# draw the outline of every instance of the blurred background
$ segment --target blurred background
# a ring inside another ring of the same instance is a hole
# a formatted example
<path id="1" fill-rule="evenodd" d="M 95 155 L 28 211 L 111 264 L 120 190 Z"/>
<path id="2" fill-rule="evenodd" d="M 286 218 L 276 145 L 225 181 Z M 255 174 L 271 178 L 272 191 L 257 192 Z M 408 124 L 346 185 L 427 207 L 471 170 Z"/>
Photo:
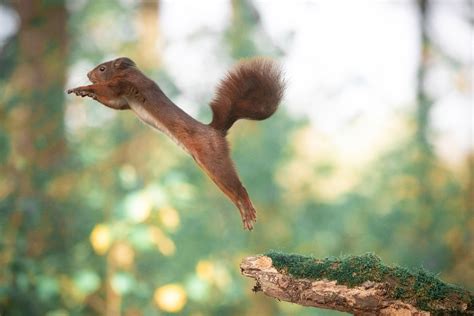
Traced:
<path id="1" fill-rule="evenodd" d="M 474 291 L 473 130 L 473 2 L 468 0 L 320 1 L 219 0 L 183 1 L 1 0 L 0 5 L 0 315 L 197 315 L 334 315 L 338 313 L 282 303 L 251 291 L 253 283 L 239 275 L 241 258 L 273 249 L 322 257 L 375 252 L 387 263 L 427 269 L 444 280 Z M 272 56 L 282 64 L 288 84 L 286 97 L 275 117 L 262 122 L 239 121 L 228 135 L 236 165 L 258 211 L 258 223 L 251 233 L 243 231 L 237 210 L 182 150 L 163 135 L 143 125 L 131 112 L 114 111 L 93 101 L 66 95 L 65 89 L 89 83 L 85 74 L 98 63 L 120 56 L 129 56 L 184 110 L 203 121 L 210 121 L 209 101 L 218 82 L 238 59 L 258 55 Z"/>

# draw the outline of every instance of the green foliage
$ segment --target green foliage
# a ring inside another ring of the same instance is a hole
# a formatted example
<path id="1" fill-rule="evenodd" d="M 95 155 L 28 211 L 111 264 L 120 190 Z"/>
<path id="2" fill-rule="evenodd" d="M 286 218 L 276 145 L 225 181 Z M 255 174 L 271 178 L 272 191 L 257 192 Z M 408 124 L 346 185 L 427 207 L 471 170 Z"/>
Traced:
<path id="1" fill-rule="evenodd" d="M 10 145 L 8 135 L 4 129 L 0 128 L 0 163 L 4 163 L 8 155 L 10 149 Z"/>
<path id="2" fill-rule="evenodd" d="M 229 45 L 231 56 L 236 59 L 255 56 L 258 52 L 254 39 L 256 25 L 258 22 L 258 13 L 251 2 L 247 0 L 232 0 L 233 16 L 233 22 L 228 30 L 226 35 Z"/>
<path id="3" fill-rule="evenodd" d="M 439 304 L 443 302 L 460 300 L 472 307 L 474 303 L 474 295 L 468 291 L 456 286 L 443 282 L 432 274 L 422 269 L 415 271 L 396 266 L 388 266 L 382 263 L 381 259 L 372 253 L 358 256 L 330 257 L 323 259 L 315 259 L 314 257 L 270 251 L 264 255 L 271 258 L 274 267 L 297 278 L 319 280 L 324 279 L 337 281 L 338 284 L 354 287 L 369 281 L 386 284 L 388 288 L 388 296 L 394 299 L 404 299 L 404 301 L 411 302 L 420 309 L 432 312 L 439 312 Z"/>

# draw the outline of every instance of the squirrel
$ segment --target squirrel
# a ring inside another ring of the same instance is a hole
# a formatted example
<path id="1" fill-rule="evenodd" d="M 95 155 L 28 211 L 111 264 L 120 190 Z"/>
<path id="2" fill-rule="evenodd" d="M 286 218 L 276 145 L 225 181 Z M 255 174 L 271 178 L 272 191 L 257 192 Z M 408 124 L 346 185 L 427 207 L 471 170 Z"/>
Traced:
<path id="1" fill-rule="evenodd" d="M 155 82 L 142 73 L 130 58 L 122 57 L 98 65 L 86 75 L 93 84 L 68 90 L 67 93 L 83 97 L 90 97 L 106 106 L 116 110 L 131 110 L 145 123 L 163 132 L 190 154 L 195 161 L 220 189 L 238 207 L 243 223 L 243 228 L 251 231 L 256 220 L 256 212 L 247 192 L 240 180 L 229 153 L 229 147 L 226 137 L 227 132 L 238 119 L 264 120 L 275 112 L 283 96 L 285 86 L 279 65 L 272 60 L 259 57 L 241 61 L 234 67 L 220 83 L 210 105 L 213 115 L 212 121 L 208 124 L 201 123 L 186 113 L 169 99 Z"/>

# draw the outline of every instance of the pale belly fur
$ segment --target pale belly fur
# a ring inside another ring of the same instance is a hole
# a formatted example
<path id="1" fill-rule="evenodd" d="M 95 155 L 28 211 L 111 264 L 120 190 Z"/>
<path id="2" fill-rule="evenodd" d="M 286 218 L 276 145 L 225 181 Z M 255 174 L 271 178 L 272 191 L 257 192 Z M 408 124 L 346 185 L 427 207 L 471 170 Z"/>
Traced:
<path id="1" fill-rule="evenodd" d="M 141 121 L 155 129 L 156 129 L 164 133 L 173 140 L 173 141 L 187 152 L 189 153 L 189 150 L 174 136 L 166 126 L 161 123 L 158 119 L 154 118 L 152 114 L 141 106 L 139 103 L 133 102 L 129 102 L 130 107 L 138 117 Z"/>

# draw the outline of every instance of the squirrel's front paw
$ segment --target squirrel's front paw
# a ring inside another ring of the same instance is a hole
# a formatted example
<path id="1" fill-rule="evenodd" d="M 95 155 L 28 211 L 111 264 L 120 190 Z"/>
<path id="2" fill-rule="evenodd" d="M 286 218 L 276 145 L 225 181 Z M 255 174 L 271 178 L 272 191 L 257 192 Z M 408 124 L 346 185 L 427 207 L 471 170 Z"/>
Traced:
<path id="1" fill-rule="evenodd" d="M 67 90 L 67 94 L 69 94 L 73 93 L 79 96 L 81 94 L 79 94 L 81 91 L 82 87 L 77 87 L 79 88 L 69 89 Z"/>
<path id="2" fill-rule="evenodd" d="M 86 88 L 88 87 L 80 87 L 76 88 L 67 90 L 68 95 L 69 94 L 73 93 L 78 96 L 84 97 L 86 96 L 90 97 L 94 99 L 97 99 L 97 96 L 91 91 Z"/>

